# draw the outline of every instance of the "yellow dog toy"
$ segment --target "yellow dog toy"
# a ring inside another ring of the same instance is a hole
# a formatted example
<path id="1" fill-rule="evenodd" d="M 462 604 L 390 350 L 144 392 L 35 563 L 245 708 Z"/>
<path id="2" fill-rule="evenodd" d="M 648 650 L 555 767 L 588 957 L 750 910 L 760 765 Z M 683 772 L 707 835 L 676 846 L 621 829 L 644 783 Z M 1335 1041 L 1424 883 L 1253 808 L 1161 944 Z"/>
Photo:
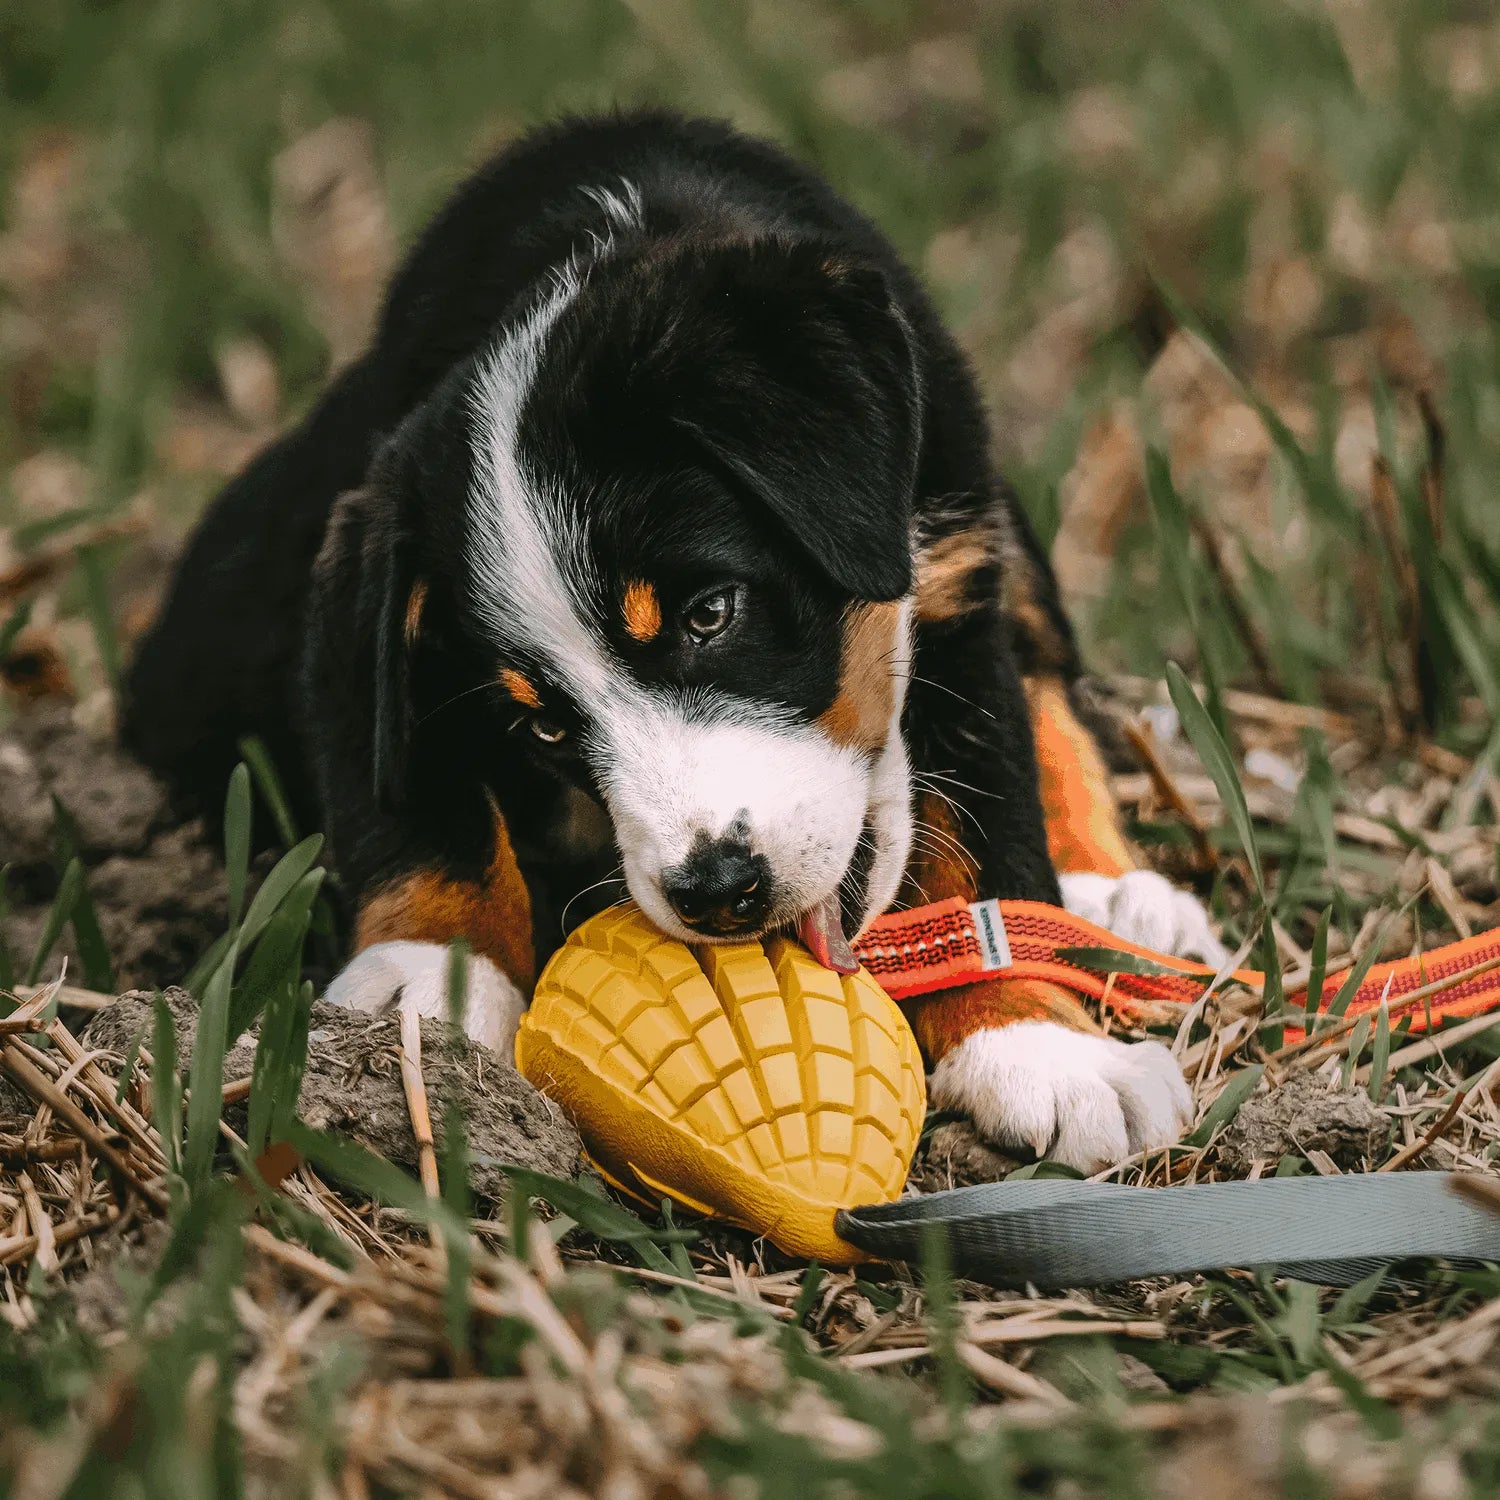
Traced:
<path id="1" fill-rule="evenodd" d="M 517 1067 L 534 1085 L 557 1101 L 578 1127 L 592 1161 L 617 1188 L 654 1206 L 665 1196 L 696 1213 L 724 1219 L 766 1236 L 789 1254 L 842 1264 L 865 1258 L 833 1232 L 837 1209 L 894 1200 L 903 1187 L 925 1114 L 924 1074 L 915 1036 L 897 1006 L 867 973 L 839 976 L 787 939 L 694 950 L 661 934 L 632 906 L 599 915 L 576 930 L 545 968 L 516 1040 Z"/>

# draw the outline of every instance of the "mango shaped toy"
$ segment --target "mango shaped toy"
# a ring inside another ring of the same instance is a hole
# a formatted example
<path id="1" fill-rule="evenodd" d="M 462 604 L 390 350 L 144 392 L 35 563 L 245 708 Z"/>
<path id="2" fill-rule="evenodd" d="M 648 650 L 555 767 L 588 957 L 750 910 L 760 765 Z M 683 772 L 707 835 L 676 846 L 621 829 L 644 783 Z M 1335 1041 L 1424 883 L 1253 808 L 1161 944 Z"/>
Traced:
<path id="1" fill-rule="evenodd" d="M 629 905 L 594 917 L 574 932 L 545 968 L 516 1039 L 517 1068 L 572 1118 L 594 1163 L 617 1188 L 655 1207 L 664 1195 L 695 1213 L 724 1219 L 768 1237 L 788 1254 L 844 1265 L 865 1257 L 833 1232 L 837 1209 L 895 1200 L 902 1190 L 926 1110 L 924 1074 L 915 1036 L 897 1006 L 867 973 L 839 976 L 788 939 L 695 949 L 663 935 Z"/>

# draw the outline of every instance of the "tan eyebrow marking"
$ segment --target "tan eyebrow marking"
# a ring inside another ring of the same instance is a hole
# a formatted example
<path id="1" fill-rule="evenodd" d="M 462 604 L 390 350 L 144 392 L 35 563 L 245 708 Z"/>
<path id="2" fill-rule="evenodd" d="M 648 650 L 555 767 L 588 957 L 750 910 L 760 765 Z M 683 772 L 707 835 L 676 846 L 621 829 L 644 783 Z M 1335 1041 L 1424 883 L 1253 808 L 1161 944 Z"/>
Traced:
<path id="1" fill-rule="evenodd" d="M 526 707 L 536 710 L 541 708 L 542 701 L 536 687 L 524 676 L 515 670 L 507 668 L 500 671 L 499 678 L 500 684 L 514 700 Z"/>
<path id="2" fill-rule="evenodd" d="M 819 721 L 828 735 L 836 742 L 876 750 L 886 742 L 890 731 L 890 717 L 895 704 L 895 650 L 900 622 L 900 603 L 890 602 L 856 606 L 846 614 L 838 696 Z"/>
<path id="3" fill-rule="evenodd" d="M 404 616 L 404 634 L 405 644 L 409 647 L 416 641 L 427 594 L 426 580 L 418 579 L 414 584 L 409 595 Z"/>
<path id="4" fill-rule="evenodd" d="M 661 631 L 662 619 L 660 603 L 653 587 L 645 581 L 635 580 L 628 584 L 624 595 L 623 612 L 626 631 L 635 639 L 644 643 L 653 640 Z"/>

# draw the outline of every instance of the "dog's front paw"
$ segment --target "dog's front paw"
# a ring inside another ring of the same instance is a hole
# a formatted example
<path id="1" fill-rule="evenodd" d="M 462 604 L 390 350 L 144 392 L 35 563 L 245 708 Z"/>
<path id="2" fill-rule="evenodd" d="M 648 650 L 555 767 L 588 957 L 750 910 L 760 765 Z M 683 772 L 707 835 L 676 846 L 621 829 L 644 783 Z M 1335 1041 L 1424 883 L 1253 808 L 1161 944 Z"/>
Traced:
<path id="1" fill-rule="evenodd" d="M 1132 871 L 1116 877 L 1084 872 L 1065 873 L 1058 876 L 1066 909 L 1136 945 L 1177 957 L 1196 958 L 1216 968 L 1228 960 L 1228 952 L 1213 932 L 1205 909 L 1193 894 L 1178 889 L 1161 875 L 1151 871 Z"/>
<path id="2" fill-rule="evenodd" d="M 376 1015 L 395 1005 L 424 1017 L 445 1017 L 448 1011 L 448 948 L 443 944 L 415 941 L 378 942 L 358 953 L 330 984 L 324 998 L 330 1002 Z M 470 1037 L 510 1061 L 514 1054 L 515 1035 L 527 1002 L 518 987 L 489 960 L 476 954 L 468 959 L 465 1030 Z"/>
<path id="3" fill-rule="evenodd" d="M 1193 1117 L 1192 1098 L 1176 1062 L 1166 1047 L 1154 1042 L 1128 1043 L 1077 1031 L 1049 1022 L 1028 1021 L 976 1032 L 950 1051 L 933 1071 L 930 1091 L 935 1104 L 968 1112 L 979 1131 L 1000 1145 L 1029 1147 L 1037 1153 L 1091 1174 L 1143 1150 L 1161 1148 L 1177 1141 Z"/>

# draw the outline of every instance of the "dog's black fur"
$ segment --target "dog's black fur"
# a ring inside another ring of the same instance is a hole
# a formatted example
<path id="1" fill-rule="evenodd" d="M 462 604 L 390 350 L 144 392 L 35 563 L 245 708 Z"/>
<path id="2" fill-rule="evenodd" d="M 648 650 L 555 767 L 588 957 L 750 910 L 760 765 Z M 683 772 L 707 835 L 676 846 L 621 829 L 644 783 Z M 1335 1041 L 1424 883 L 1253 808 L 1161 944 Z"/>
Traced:
<path id="1" fill-rule="evenodd" d="M 572 735 L 545 746 L 494 682 L 502 664 L 542 679 L 547 664 L 500 652 L 474 606 L 472 475 L 476 363 L 575 266 L 591 289 L 560 313 L 521 416 L 522 440 L 548 482 L 584 497 L 601 600 L 641 575 L 657 580 L 669 617 L 722 579 L 746 579 L 772 606 L 748 612 L 733 652 L 693 646 L 672 630 L 643 643 L 614 628 L 609 643 L 637 680 L 680 687 L 705 679 L 730 696 L 772 701 L 810 722 L 840 693 L 841 621 L 852 602 L 900 599 L 943 539 L 972 535 L 984 554 L 960 579 L 961 604 L 919 619 L 903 727 L 914 771 L 944 777 L 983 895 L 1059 900 L 1044 833 L 1021 671 L 1076 671 L 1071 637 L 1047 565 L 1014 498 L 993 470 L 985 414 L 967 365 L 926 296 L 883 235 L 806 167 L 719 124 L 655 113 L 562 122 L 522 140 L 462 185 L 396 274 L 370 351 L 340 374 L 314 411 L 228 485 L 203 518 L 127 679 L 125 742 L 199 808 L 217 810 L 242 735 L 263 737 L 306 822 L 325 828 L 345 883 L 358 897 L 419 867 L 477 876 L 493 854 L 492 800 L 503 814 L 533 901 L 538 959 L 556 945 L 561 904 L 611 868 L 614 853 L 556 835 L 570 784 L 595 797 L 598 773 L 583 754 L 591 705 L 546 682 L 546 716 Z M 603 212 L 597 190 L 638 192 L 639 215 Z"/>

